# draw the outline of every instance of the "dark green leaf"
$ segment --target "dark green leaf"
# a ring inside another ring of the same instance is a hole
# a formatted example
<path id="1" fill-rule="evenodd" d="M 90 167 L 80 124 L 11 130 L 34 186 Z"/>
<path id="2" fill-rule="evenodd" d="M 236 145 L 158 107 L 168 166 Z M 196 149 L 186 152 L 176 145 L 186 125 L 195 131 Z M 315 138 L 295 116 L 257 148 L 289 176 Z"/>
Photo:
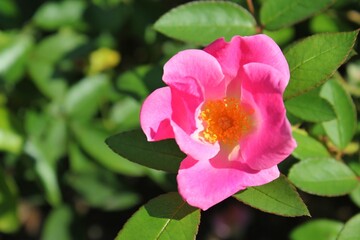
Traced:
<path id="1" fill-rule="evenodd" d="M 285 54 L 287 60 L 289 64 L 291 78 L 284 94 L 284 99 L 289 99 L 310 91 L 323 83 L 334 74 L 336 70 L 343 62 L 347 60 L 349 55 L 351 52 L 356 40 L 358 34 L 358 30 L 353 32 L 331 33 L 314 35 L 303 40 L 291 46 Z"/>
<path id="2" fill-rule="evenodd" d="M 315 0 L 317 1 L 309 0 L 267 0 L 263 5 L 260 11 L 260 19 L 265 28 L 269 30 L 276 30 L 288 26 L 305 19 L 318 12 L 326 8 L 330 5 L 336 1 L 334 0 Z"/>
<path id="3" fill-rule="evenodd" d="M 15 182 L 11 177 L 6 175 L 1 169 L 0 171 L 0 197 L 1 195 L 0 202 L 0 232 L 8 233 L 12 233 L 18 230 L 20 224 L 19 217 L 17 213 L 17 192 Z"/>
<path id="4" fill-rule="evenodd" d="M 233 35 L 251 35 L 256 33 L 256 23 L 252 15 L 246 10 L 239 5 L 228 2 L 193 2 L 191 3 L 185 4 L 173 9 L 164 15 L 155 23 L 154 28 L 158 31 L 170 37 L 180 40 L 202 44 L 207 44 L 222 36 L 229 40 Z"/>
<path id="5" fill-rule="evenodd" d="M 178 193 L 169 193 L 153 199 L 139 209 L 127 222 L 116 238 L 116 240 L 126 239 L 127 240 L 171 240 L 182 240 L 195 239 L 200 221 L 200 210 L 190 206 L 181 198 Z"/>
<path id="6" fill-rule="evenodd" d="M 292 155 L 297 158 L 302 160 L 304 159 L 318 157 L 330 157 L 330 155 L 326 148 L 324 147 L 325 146 L 313 138 L 307 135 L 308 134 L 304 131 L 296 130 L 292 132 L 295 139 L 297 143 L 297 148 L 293 151 Z"/>
<path id="7" fill-rule="evenodd" d="M 297 227 L 292 231 L 290 236 L 291 240 L 307 240 L 311 239 L 322 240 L 336 240 L 339 233 L 344 225 L 343 223 L 337 221 L 325 219 L 317 219 L 319 220 L 315 220 L 307 222 Z"/>
<path id="8" fill-rule="evenodd" d="M 360 233 L 360 227 L 359 229 L 360 223 L 360 214 L 354 215 L 351 219 L 346 222 L 343 228 L 337 238 L 337 240 L 355 240 L 359 239 Z"/>
<path id="9" fill-rule="evenodd" d="M 331 105 L 324 99 L 320 97 L 320 88 L 316 88 L 306 93 L 291 99 L 285 102 L 286 109 L 291 113 L 297 117 L 306 121 L 315 122 L 320 122 L 334 119 L 336 116 L 334 111 Z"/>
<path id="10" fill-rule="evenodd" d="M 109 137 L 106 142 L 112 150 L 127 159 L 136 163 L 152 168 L 165 171 L 172 172 L 177 172 L 179 168 L 180 162 L 186 157 L 185 154 L 180 151 L 177 145 L 174 140 L 167 140 L 156 142 L 148 142 L 145 136 L 140 129 L 133 131 L 125 132 Z"/>
<path id="11" fill-rule="evenodd" d="M 235 198 L 249 205 L 262 211 L 279 215 L 284 216 L 310 216 L 310 215 L 306 206 L 303 202 L 296 190 L 294 186 L 289 182 L 285 176 L 281 175 L 279 178 L 267 184 L 261 186 L 255 187 L 251 187 L 234 195 Z"/>
<path id="12" fill-rule="evenodd" d="M 351 98 L 337 81 L 332 79 L 325 84 L 322 88 L 321 92 L 321 96 L 329 102 L 333 107 L 336 115 L 336 119 L 322 123 L 326 133 L 334 144 L 341 149 L 343 149 L 348 145 L 355 133 L 356 129 L 356 112 L 354 104 Z"/>
<path id="13" fill-rule="evenodd" d="M 343 163 L 330 158 L 316 158 L 304 160 L 294 165 L 290 170 L 289 175 L 289 179 L 294 183 L 296 187 L 306 192 L 322 196 L 336 196 L 348 194 L 356 188 L 358 184 L 358 181 L 354 173 Z"/>

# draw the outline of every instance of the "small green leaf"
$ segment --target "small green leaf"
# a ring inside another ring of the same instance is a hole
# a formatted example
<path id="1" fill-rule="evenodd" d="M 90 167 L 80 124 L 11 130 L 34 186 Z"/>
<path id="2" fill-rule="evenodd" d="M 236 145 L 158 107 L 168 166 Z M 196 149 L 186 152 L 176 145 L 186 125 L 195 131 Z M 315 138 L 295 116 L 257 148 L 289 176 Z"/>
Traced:
<path id="1" fill-rule="evenodd" d="M 352 32 L 330 33 L 314 35 L 296 43 L 285 52 L 285 56 L 289 64 L 290 70 L 290 81 L 284 94 L 284 99 L 289 99 L 307 92 L 317 87 L 323 83 L 334 74 L 338 67 L 347 60 L 353 48 L 359 31 Z"/>
<path id="2" fill-rule="evenodd" d="M 139 197 L 137 194 L 130 191 L 125 188 L 118 179 L 116 175 L 104 169 L 97 167 L 98 171 L 94 172 L 86 173 L 80 173 L 72 174 L 68 175 L 66 179 L 68 183 L 81 197 L 83 202 L 92 207 L 98 208 L 107 211 L 116 211 L 128 209 L 139 203 Z"/>
<path id="3" fill-rule="evenodd" d="M 354 215 L 351 219 L 346 222 L 343 228 L 337 238 L 337 240 L 355 240 L 359 239 L 360 233 L 360 227 L 359 229 L 360 223 L 360 214 Z"/>
<path id="4" fill-rule="evenodd" d="M 40 7 L 36 12 L 33 19 L 36 25 L 44 29 L 49 30 L 56 30 L 61 27 L 76 27 L 82 25 L 81 18 L 86 6 L 85 2 L 72 0 L 66 0 L 59 2 L 46 2 L 42 5 Z"/>
<path id="5" fill-rule="evenodd" d="M 304 160 L 296 164 L 291 168 L 288 176 L 290 180 L 294 183 L 296 187 L 308 193 L 323 196 L 338 196 L 347 194 L 354 190 L 358 186 L 358 181 L 354 173 L 343 163 L 331 158 L 316 158 Z"/>
<path id="6" fill-rule="evenodd" d="M 96 127 L 89 124 L 73 123 L 71 128 L 73 132 L 81 147 L 91 156 L 99 163 L 110 170 L 126 175 L 133 176 L 140 176 L 144 174 L 144 168 L 125 159 L 119 156 L 109 149 L 105 143 L 105 139 L 109 134 L 105 130 Z"/>
<path id="7" fill-rule="evenodd" d="M 70 240 L 72 239 L 71 234 L 71 225 L 73 218 L 73 214 L 70 208 L 64 205 L 58 207 L 51 211 L 44 224 L 44 227 L 41 238 L 43 240 Z"/>
<path id="8" fill-rule="evenodd" d="M 168 193 L 153 199 L 143 206 L 131 217 L 117 236 L 116 240 L 126 239 L 127 240 L 171 240 L 182 240 L 195 239 L 198 230 L 198 226 L 200 223 L 200 210 L 190 206 L 184 201 L 178 193 Z"/>
<path id="9" fill-rule="evenodd" d="M 54 206 L 58 206 L 62 201 L 61 197 L 61 193 L 55 169 L 51 163 L 51 159 L 49 159 L 48 154 L 49 149 L 45 149 L 43 145 L 42 145 L 36 140 L 29 141 L 25 143 L 25 152 L 35 159 L 35 170 L 39 176 L 42 182 L 46 194 L 46 198 L 49 203 Z"/>
<path id="10" fill-rule="evenodd" d="M 97 111 L 101 103 L 106 97 L 109 92 L 109 85 L 110 87 L 109 79 L 104 75 L 96 75 L 89 77 L 85 78 L 80 81 L 69 90 L 66 96 L 64 105 L 65 111 L 69 117 L 78 120 L 87 120 L 91 118 Z"/>
<path id="11" fill-rule="evenodd" d="M 167 140 L 156 142 L 148 142 L 145 136 L 140 129 L 134 131 L 124 132 L 110 137 L 105 141 L 113 151 L 117 153 L 121 156 L 129 160 L 134 162 L 154 169 L 177 173 L 181 161 L 186 157 L 185 154 L 180 151 L 177 145 L 174 140 Z"/>
<path id="12" fill-rule="evenodd" d="M 16 83 L 16 81 L 20 80 L 22 76 L 25 69 L 26 58 L 27 58 L 30 52 L 34 45 L 34 40 L 32 36 L 24 34 L 18 34 L 12 40 L 10 44 L 3 49 L 0 50 L 0 77 L 4 79 L 8 84 L 12 84 Z"/>
<path id="13" fill-rule="evenodd" d="M 16 187 L 14 179 L 10 176 L 7 176 L 1 169 L 0 171 L 0 210 L 1 208 L 0 215 L 0 232 L 7 233 L 12 233 L 17 231 L 20 225 L 19 217 L 17 212 L 17 208 L 18 200 Z"/>
<path id="14" fill-rule="evenodd" d="M 6 151 L 10 152 L 15 153 L 15 154 L 20 152 L 23 144 L 23 140 L 21 136 L 12 128 L 9 113 L 7 109 L 0 107 L 0 151 Z"/>
<path id="15" fill-rule="evenodd" d="M 315 1 L 311 0 L 267 0 L 265 2 L 260 10 L 260 19 L 265 28 L 269 30 L 276 30 L 293 24 L 303 20 L 326 8 L 335 2 L 335 0 L 319 0 Z"/>
<path id="16" fill-rule="evenodd" d="M 304 159 L 318 157 L 330 157 L 330 155 L 326 148 L 319 142 L 313 138 L 309 136 L 308 135 L 305 131 L 295 130 L 293 132 L 293 136 L 295 139 L 297 143 L 297 148 L 293 151 L 292 155 L 297 158 L 302 160 Z"/>
<path id="17" fill-rule="evenodd" d="M 291 232 L 290 239 L 293 240 L 307 240 L 311 239 L 322 240 L 336 240 L 339 233 L 344 225 L 343 223 L 337 221 L 325 219 L 317 219 L 319 220 L 315 220 L 307 222 L 297 227 Z"/>
<path id="18" fill-rule="evenodd" d="M 297 216 L 310 216 L 310 215 L 306 206 L 303 202 L 296 190 L 294 186 L 289 182 L 285 176 L 281 175 L 279 178 L 267 184 L 261 186 L 255 187 L 251 187 L 234 195 L 235 198 L 249 205 L 262 211 L 279 215 L 292 217 Z"/>
<path id="19" fill-rule="evenodd" d="M 350 197 L 353 202 L 360 208 L 360 184 L 350 193 Z"/>
<path id="20" fill-rule="evenodd" d="M 82 35 L 76 34 L 70 31 L 63 31 L 56 34 L 44 38 L 36 47 L 30 55 L 27 63 L 30 76 L 40 91 L 46 96 L 53 99 L 60 99 L 65 92 L 66 88 L 65 80 L 58 75 L 54 74 L 56 67 L 66 54 L 78 47 L 86 41 L 86 38 Z"/>
<path id="21" fill-rule="evenodd" d="M 155 23 L 154 28 L 158 31 L 168 36 L 179 40 L 203 44 L 207 44 L 220 37 L 224 37 L 228 40 L 235 35 L 251 35 L 256 33 L 256 22 L 252 15 L 246 10 L 239 5 L 228 2 L 192 2 L 180 6 L 171 10 L 164 15 Z"/>
<path id="22" fill-rule="evenodd" d="M 355 133 L 356 129 L 356 112 L 354 104 L 350 96 L 346 92 L 343 88 L 336 80 L 332 79 L 323 86 L 320 95 L 325 99 L 333 106 L 336 115 L 336 119 L 322 123 L 326 133 L 334 144 L 341 149 L 344 149 L 350 142 Z"/>
<path id="23" fill-rule="evenodd" d="M 291 113 L 297 117 L 306 121 L 313 122 L 320 122 L 334 119 L 336 116 L 334 111 L 331 105 L 324 99 L 320 97 L 320 88 L 316 88 L 306 93 L 291 99 L 285 102 L 286 109 Z"/>

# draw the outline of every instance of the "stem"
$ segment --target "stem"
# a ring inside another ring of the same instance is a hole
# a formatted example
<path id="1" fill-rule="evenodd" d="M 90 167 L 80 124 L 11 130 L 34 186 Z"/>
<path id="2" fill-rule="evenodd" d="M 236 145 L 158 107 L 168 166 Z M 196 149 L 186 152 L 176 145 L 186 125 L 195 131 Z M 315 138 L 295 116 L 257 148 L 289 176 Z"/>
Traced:
<path id="1" fill-rule="evenodd" d="M 255 15 L 255 11 L 254 6 L 252 0 L 247 0 L 247 3 L 249 10 L 253 16 Z"/>

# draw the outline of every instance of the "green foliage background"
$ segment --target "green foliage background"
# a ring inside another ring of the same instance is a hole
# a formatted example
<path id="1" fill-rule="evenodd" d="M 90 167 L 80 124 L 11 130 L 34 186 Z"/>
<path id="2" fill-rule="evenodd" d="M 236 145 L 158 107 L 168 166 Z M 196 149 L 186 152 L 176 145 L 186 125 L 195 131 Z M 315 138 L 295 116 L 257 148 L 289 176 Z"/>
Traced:
<path id="1" fill-rule="evenodd" d="M 360 70 L 359 45 L 355 43 L 360 22 L 360 3 L 356 0 L 321 1 L 277 0 L 254 0 L 255 18 L 250 14 L 245 0 L 221 1 L 201 1 L 191 4 L 181 5 L 190 1 L 144 0 L 61 0 L 56 1 L 0 0 L 0 239 L 114 239 L 125 223 L 140 206 L 144 204 L 122 231 L 127 240 L 136 232 L 137 221 L 145 221 L 140 226 L 150 231 L 162 226 L 169 213 L 164 213 L 164 218 L 152 219 L 151 211 L 162 206 L 170 208 L 180 205 L 186 217 L 169 225 L 169 231 L 175 233 L 182 226 L 186 226 L 185 236 L 194 236 L 198 230 L 199 212 L 183 204 L 176 193 L 158 196 L 167 192 L 176 192 L 176 170 L 183 155 L 172 142 L 149 145 L 138 130 L 127 132 L 139 128 L 139 114 L 141 103 L 151 91 L 161 86 L 162 65 L 173 55 L 183 49 L 200 47 L 221 36 L 228 38 L 235 34 L 252 35 L 259 31 L 257 24 L 283 48 L 292 72 L 292 78 L 284 97 L 288 115 L 294 127 L 294 134 L 299 146 L 290 158 L 280 166 L 284 175 L 279 180 L 261 188 L 251 188 L 201 214 L 198 239 L 270 239 L 307 239 L 308 234 L 316 232 L 320 239 L 350 239 L 359 223 L 360 189 L 359 185 L 360 167 L 359 141 L 360 137 L 360 121 L 356 119 L 360 111 Z M 288 218 L 267 214 L 272 213 L 284 216 L 309 215 L 313 217 Z M 308 207 L 308 210 L 289 181 L 301 190 L 300 195 Z M 108 137 L 121 132 L 125 133 L 109 138 L 107 142 L 115 153 L 104 143 Z M 264 213 L 240 203 L 235 199 L 266 212 Z M 299 61 L 306 56 L 314 61 Z M 340 196 L 335 199 L 318 196 Z M 263 198 L 264 191 L 269 199 Z M 177 6 L 177 11 L 169 11 Z"/>

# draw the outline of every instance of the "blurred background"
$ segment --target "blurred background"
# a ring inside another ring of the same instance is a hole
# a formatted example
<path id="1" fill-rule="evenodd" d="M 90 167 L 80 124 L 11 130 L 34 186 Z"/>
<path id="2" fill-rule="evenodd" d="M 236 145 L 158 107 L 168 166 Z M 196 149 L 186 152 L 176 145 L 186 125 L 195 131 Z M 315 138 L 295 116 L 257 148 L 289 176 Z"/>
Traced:
<path id="1" fill-rule="evenodd" d="M 63 0 L 54 1 L 28 0 L 0 0 L 0 239 L 113 239 L 126 221 L 140 206 L 161 193 L 176 190 L 175 176 L 139 166 L 119 157 L 106 146 L 104 140 L 115 133 L 139 127 L 139 112 L 142 101 L 153 90 L 163 85 L 161 80 L 163 64 L 174 54 L 183 49 L 201 47 L 196 45 L 172 40 L 154 31 L 152 26 L 159 17 L 174 7 L 190 1 L 172 0 Z M 244 205 L 232 198 L 203 213 L 198 239 L 286 239 L 293 228 L 310 218 L 284 218 L 261 212 Z M 358 0 L 347 0 L 293 27 L 276 32 L 266 32 L 284 48 L 291 42 L 306 36 L 322 32 L 350 31 L 360 27 L 360 4 Z M 358 207 L 347 197 L 329 198 L 316 197 L 301 193 L 304 200 L 308 205 L 313 218 L 328 218 L 344 221 L 358 211 Z M 360 61 L 358 56 L 339 70 L 345 76 L 359 113 L 360 103 Z M 285 175 L 291 158 L 281 168 Z M 246 7 L 246 1 L 239 0 L 234 2 Z M 256 10 L 263 1 L 254 1 Z M 359 129 L 355 139 L 360 140 Z"/>

